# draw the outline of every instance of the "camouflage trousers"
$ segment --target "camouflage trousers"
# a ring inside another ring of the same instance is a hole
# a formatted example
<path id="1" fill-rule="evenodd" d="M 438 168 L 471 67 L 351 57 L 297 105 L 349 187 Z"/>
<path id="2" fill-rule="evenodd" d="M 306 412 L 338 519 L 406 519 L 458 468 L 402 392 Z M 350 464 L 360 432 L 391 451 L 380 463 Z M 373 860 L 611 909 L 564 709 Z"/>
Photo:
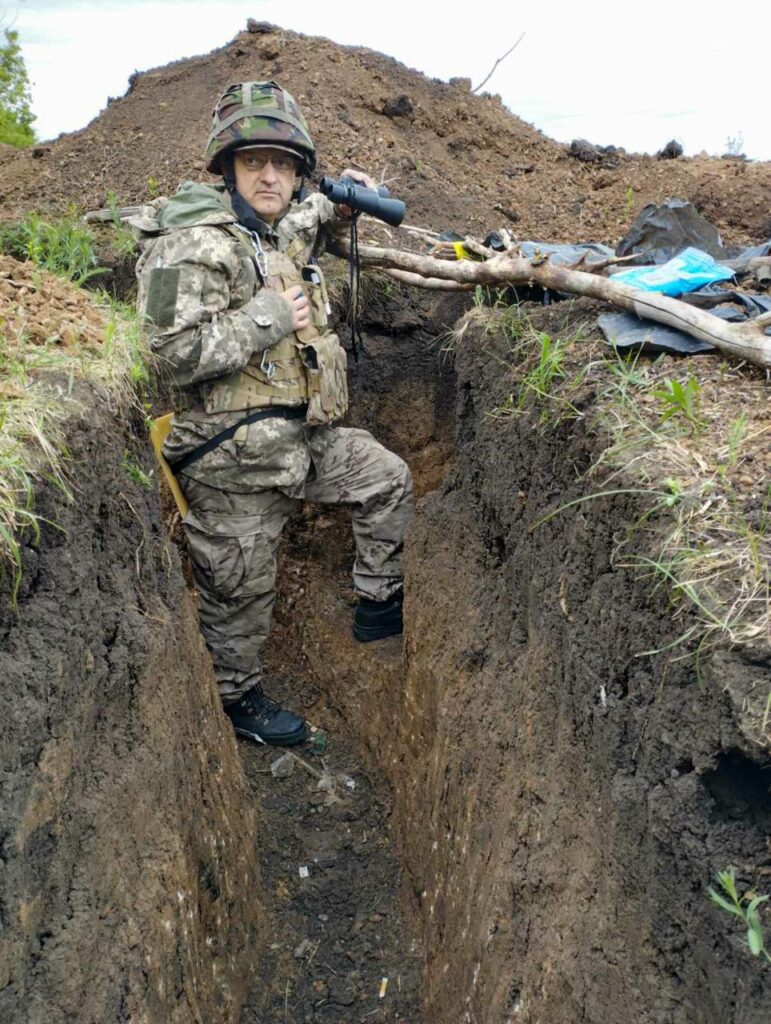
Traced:
<path id="1" fill-rule="evenodd" d="M 277 547 L 284 524 L 299 499 L 322 505 L 350 505 L 356 554 L 352 575 L 357 594 L 375 600 L 386 600 L 401 587 L 403 578 L 403 545 L 405 529 L 412 510 L 412 479 L 407 465 L 363 430 L 337 427 L 304 428 L 296 430 L 297 451 L 294 463 L 303 469 L 304 479 L 288 487 L 266 488 L 262 485 L 244 494 L 243 477 L 233 482 L 240 490 L 231 490 L 219 475 L 215 485 L 185 476 L 180 480 L 191 508 L 183 523 L 200 598 L 199 609 L 200 630 L 210 651 L 223 702 L 232 702 L 258 681 L 261 675 L 261 650 L 269 633 L 275 597 Z"/>

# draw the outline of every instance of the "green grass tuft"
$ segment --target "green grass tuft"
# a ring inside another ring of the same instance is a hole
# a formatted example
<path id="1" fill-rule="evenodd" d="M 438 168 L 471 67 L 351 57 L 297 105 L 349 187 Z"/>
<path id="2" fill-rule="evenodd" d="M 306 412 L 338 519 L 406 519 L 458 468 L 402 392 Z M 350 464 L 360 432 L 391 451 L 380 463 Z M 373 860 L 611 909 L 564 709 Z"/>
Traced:
<path id="1" fill-rule="evenodd" d="M 71 210 L 67 216 L 54 221 L 47 221 L 35 212 L 30 213 L 21 221 L 0 226 L 0 249 L 17 259 L 31 261 L 46 270 L 68 279 L 79 286 L 96 276 L 106 272 L 97 266 L 93 234 L 79 219 L 75 211 Z"/>

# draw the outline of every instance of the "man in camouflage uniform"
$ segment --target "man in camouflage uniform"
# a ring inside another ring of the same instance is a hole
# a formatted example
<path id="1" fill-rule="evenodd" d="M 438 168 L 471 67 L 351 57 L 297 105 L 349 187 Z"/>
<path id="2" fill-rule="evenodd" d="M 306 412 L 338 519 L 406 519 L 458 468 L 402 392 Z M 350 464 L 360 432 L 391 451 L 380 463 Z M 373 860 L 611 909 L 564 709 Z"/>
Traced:
<path id="1" fill-rule="evenodd" d="M 262 692 L 260 652 L 269 630 L 275 594 L 277 545 L 287 517 L 298 500 L 351 506 L 356 550 L 353 579 L 359 601 L 354 614 L 353 635 L 364 642 L 402 632 L 403 536 L 412 505 L 412 484 L 408 466 L 365 431 L 331 425 L 346 411 L 345 352 L 328 326 L 326 290 L 315 258 L 330 237 L 346 228 L 351 212 L 316 194 L 301 200 L 301 180 L 315 167 L 315 149 L 302 113 L 291 95 L 271 81 L 230 85 L 218 102 L 207 149 L 207 169 L 224 177 L 221 187 L 187 182 L 171 200 L 135 220 L 143 250 L 138 265 L 139 307 L 149 323 L 151 347 L 176 388 L 175 418 L 163 450 L 191 507 L 183 522 L 200 598 L 200 625 L 212 658 L 225 709 L 238 733 L 262 742 L 290 745 L 307 739 L 303 718 L 279 706 Z M 366 187 L 375 187 L 369 176 L 351 169 L 343 172 Z"/>

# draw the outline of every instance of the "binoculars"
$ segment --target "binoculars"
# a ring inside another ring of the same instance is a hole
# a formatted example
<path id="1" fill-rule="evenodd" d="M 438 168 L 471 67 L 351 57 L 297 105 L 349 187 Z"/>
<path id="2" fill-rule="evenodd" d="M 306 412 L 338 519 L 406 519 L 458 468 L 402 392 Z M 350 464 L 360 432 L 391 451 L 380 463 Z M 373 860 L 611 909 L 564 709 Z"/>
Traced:
<path id="1" fill-rule="evenodd" d="M 379 186 L 376 191 L 360 184 L 347 177 L 336 179 L 324 176 L 319 183 L 320 191 L 336 205 L 345 205 L 356 211 L 364 212 L 394 227 L 399 226 L 404 218 L 406 210 L 404 202 L 390 197 L 388 189 L 384 186 Z"/>

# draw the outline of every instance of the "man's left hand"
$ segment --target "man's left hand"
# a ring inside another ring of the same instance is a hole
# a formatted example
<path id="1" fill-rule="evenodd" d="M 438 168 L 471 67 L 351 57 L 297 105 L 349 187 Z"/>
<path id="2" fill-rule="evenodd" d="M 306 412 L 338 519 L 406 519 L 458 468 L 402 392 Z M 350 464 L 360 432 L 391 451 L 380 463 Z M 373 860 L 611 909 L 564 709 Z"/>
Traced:
<path id="1" fill-rule="evenodd" d="M 347 177 L 359 184 L 369 189 L 376 191 L 378 186 L 372 177 L 365 172 L 356 169 L 348 168 L 342 172 L 341 177 Z M 340 204 L 335 207 L 336 212 L 343 218 L 350 219 L 353 212 L 351 208 L 346 205 Z"/>

